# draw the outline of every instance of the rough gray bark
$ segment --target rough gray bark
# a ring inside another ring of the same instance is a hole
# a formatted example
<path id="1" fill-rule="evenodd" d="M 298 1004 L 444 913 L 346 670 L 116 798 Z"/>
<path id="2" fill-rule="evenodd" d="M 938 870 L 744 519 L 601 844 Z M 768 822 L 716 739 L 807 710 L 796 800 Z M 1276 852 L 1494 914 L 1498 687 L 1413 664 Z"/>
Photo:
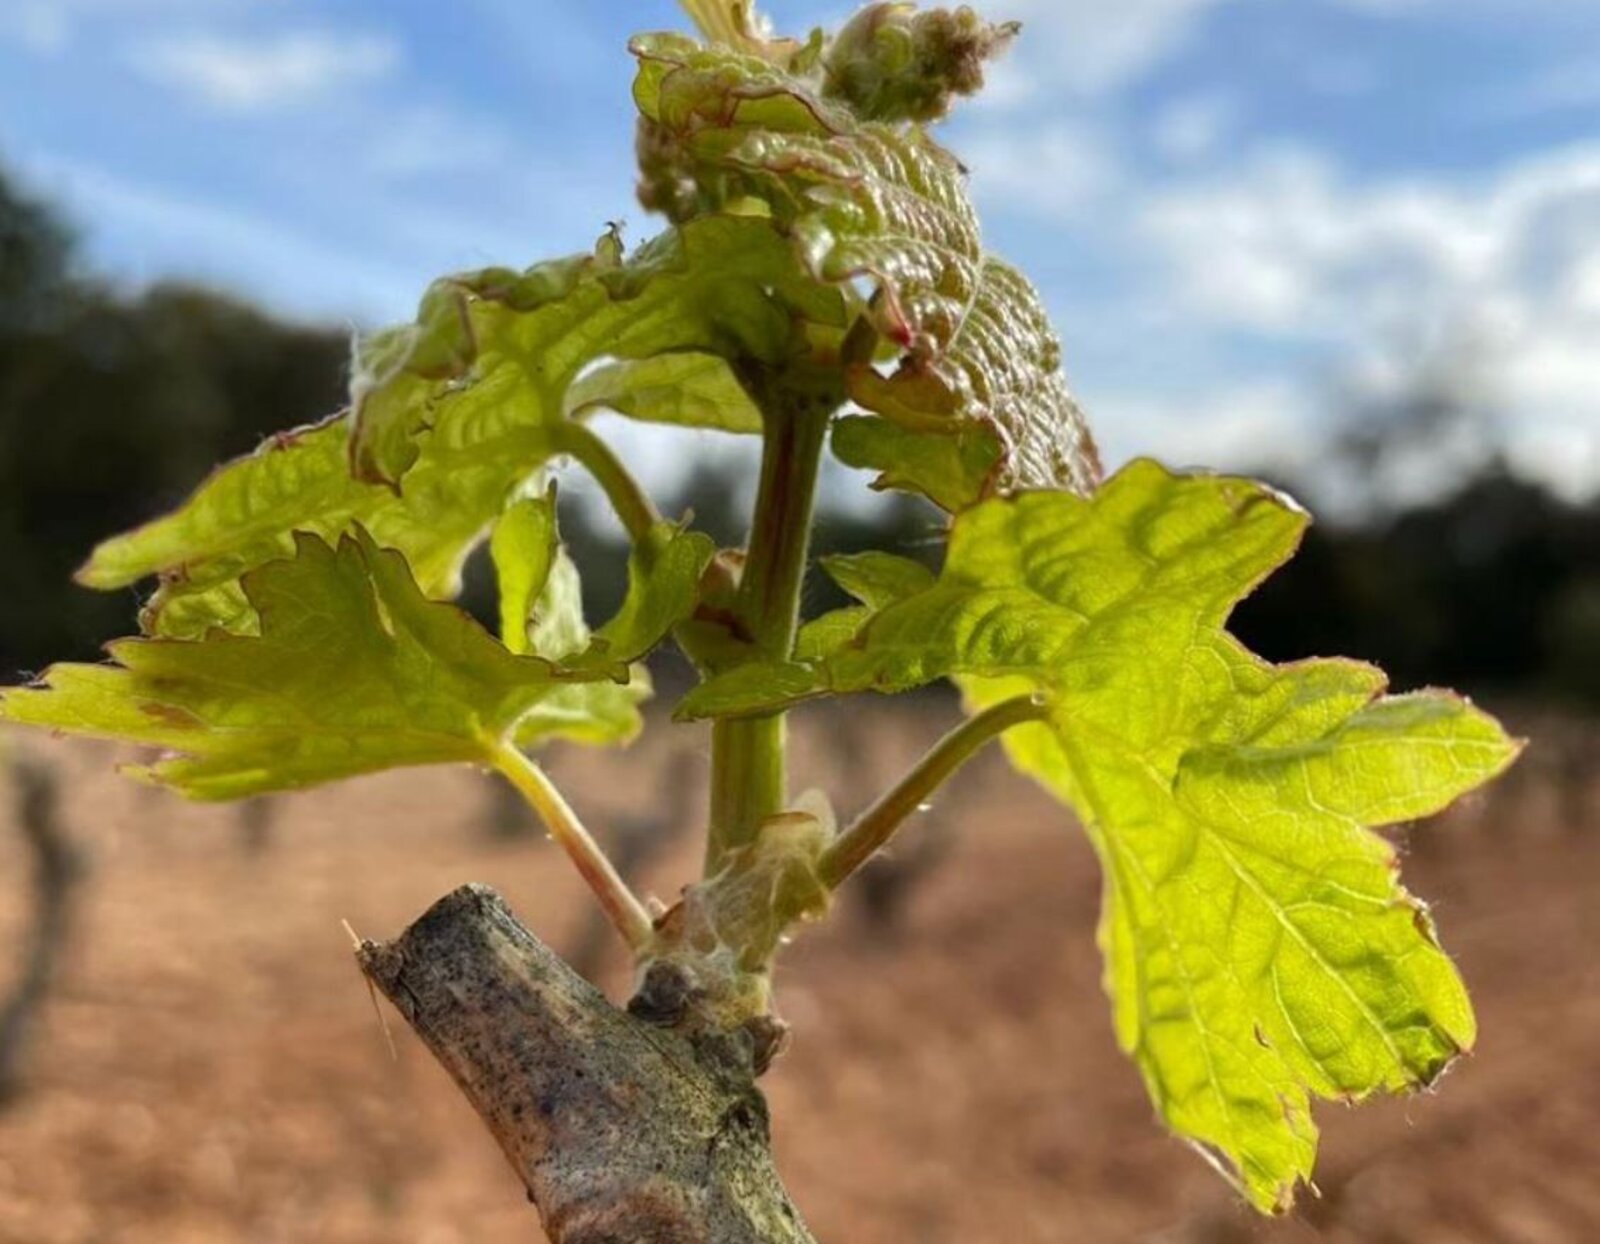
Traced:
<path id="1" fill-rule="evenodd" d="M 471 1101 L 523 1181 L 554 1244 L 814 1244 L 772 1167 L 765 1101 L 753 1084 L 754 1046 L 748 1033 L 688 1035 L 617 1009 L 522 926 L 494 890 L 468 885 L 444 897 L 392 943 L 363 942 L 357 956 L 364 973 L 390 999 Z"/>

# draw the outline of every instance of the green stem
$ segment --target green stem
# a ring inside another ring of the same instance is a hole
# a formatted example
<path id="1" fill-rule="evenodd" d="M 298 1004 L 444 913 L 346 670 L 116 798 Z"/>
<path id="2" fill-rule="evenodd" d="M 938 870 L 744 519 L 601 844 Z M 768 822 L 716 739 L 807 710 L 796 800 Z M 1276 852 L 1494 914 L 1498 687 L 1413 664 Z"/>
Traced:
<path id="1" fill-rule="evenodd" d="M 836 403 L 824 392 L 774 390 L 767 411 L 761 473 L 749 545 L 734 606 L 735 617 L 745 637 L 768 659 L 788 659 L 795 643 L 817 483 L 829 418 Z M 762 821 L 782 811 L 787 804 L 786 733 L 783 713 L 714 724 L 712 738 L 712 793 L 705 869 L 707 876 L 716 872 L 726 851 L 753 840 Z"/>
<path id="2" fill-rule="evenodd" d="M 840 885 L 888 842 L 904 821 L 924 803 L 938 787 L 988 743 L 1013 726 L 1045 719 L 1049 711 L 1029 695 L 1000 702 L 976 715 L 943 737 L 896 786 L 887 792 L 836 838 L 823 854 L 818 866 L 821 879 L 830 889 Z"/>
<path id="3" fill-rule="evenodd" d="M 503 740 L 491 743 L 490 757 L 495 767 L 521 792 L 542 820 L 551 836 L 565 852 L 594 893 L 611 922 L 634 952 L 642 951 L 653 939 L 653 923 L 648 913 L 543 770 L 520 750 Z"/>
<path id="4" fill-rule="evenodd" d="M 831 406 L 806 401 L 793 411 L 780 410 L 767 421 L 759 488 L 748 549 L 734 610 L 749 639 L 769 658 L 785 659 L 791 655 L 799 624 L 799 607 L 807 561 L 814 501 Z"/>
<path id="5" fill-rule="evenodd" d="M 625 531 L 636 546 L 641 545 L 660 516 L 651 500 L 607 443 L 586 425 L 570 420 L 558 432 L 557 441 L 560 451 L 570 455 L 580 463 L 601 487 Z"/>

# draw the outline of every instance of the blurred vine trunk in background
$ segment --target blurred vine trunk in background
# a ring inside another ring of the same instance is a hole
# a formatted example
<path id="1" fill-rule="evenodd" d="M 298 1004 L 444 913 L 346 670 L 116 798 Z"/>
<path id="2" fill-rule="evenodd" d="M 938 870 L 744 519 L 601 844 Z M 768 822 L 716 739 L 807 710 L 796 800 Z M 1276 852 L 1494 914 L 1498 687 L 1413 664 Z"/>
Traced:
<path id="1" fill-rule="evenodd" d="M 32 920 L 20 944 L 19 970 L 9 996 L 0 1001 L 0 1105 L 16 1097 L 25 1079 L 27 1047 L 68 944 L 71 931 L 75 889 L 83 871 L 80 859 L 59 819 L 59 789 L 54 772 L 41 761 L 19 757 L 11 765 L 17 828 L 27 843 L 32 862 Z"/>

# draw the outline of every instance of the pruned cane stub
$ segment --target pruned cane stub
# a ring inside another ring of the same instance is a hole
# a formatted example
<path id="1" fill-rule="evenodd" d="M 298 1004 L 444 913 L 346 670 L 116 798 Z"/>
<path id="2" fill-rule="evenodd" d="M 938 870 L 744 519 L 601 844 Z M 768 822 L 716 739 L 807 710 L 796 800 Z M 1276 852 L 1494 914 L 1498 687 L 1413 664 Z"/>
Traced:
<path id="1" fill-rule="evenodd" d="M 363 942 L 356 955 L 363 972 L 391 1001 L 472 1103 L 527 1188 L 553 1244 L 804 1244 L 813 1240 L 781 1184 L 771 1161 L 766 1103 L 754 1083 L 748 1043 L 692 1040 L 677 1029 L 619 1010 L 526 929 L 492 888 L 469 884 L 443 897 L 393 942 Z"/>

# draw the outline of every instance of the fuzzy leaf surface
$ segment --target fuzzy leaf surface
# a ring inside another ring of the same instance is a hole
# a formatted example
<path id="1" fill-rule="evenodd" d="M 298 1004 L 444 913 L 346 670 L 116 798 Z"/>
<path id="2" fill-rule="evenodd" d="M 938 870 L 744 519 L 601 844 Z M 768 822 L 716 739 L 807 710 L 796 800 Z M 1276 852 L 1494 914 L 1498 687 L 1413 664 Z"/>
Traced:
<path id="1" fill-rule="evenodd" d="M 797 305 L 823 320 L 843 318 L 838 298 L 803 281 L 789 250 L 763 221 L 710 216 L 653 238 L 625 260 L 616 238 L 606 237 L 593 254 L 541 264 L 521 273 L 497 268 L 436 282 L 424 299 L 415 323 L 377 335 L 358 346 L 352 461 L 360 477 L 396 485 L 422 454 L 421 437 L 478 440 L 508 426 L 558 425 L 570 410 L 569 391 L 585 368 L 601 359 L 643 359 L 686 350 L 778 362 L 791 350 L 790 310 Z M 642 405 L 657 420 L 665 414 L 657 400 Z"/>
<path id="2" fill-rule="evenodd" d="M 1223 629 L 1230 609 L 1295 549 L 1305 515 L 1272 491 L 1246 480 L 1174 474 L 1140 461 L 1108 481 L 1092 500 L 1049 491 L 987 501 L 956 518 L 946 567 L 934 583 L 875 612 L 853 637 L 814 662 L 736 669 L 696 693 L 751 713 L 827 691 L 906 689 L 944 676 L 958 678 L 979 707 L 1022 693 L 1042 698 L 1051 717 L 1006 736 L 1015 760 L 1078 814 L 1101 857 L 1106 882 L 1100 935 L 1119 1040 L 1138 1063 L 1156 1107 L 1172 1129 L 1211 1155 L 1259 1209 L 1282 1209 L 1311 1173 L 1317 1135 L 1309 1107 L 1313 1096 L 1350 1098 L 1429 1085 L 1475 1037 L 1467 995 L 1422 906 L 1397 883 L 1394 850 L 1371 828 L 1431 814 L 1506 767 L 1517 750 L 1493 720 L 1445 692 L 1385 697 L 1382 673 L 1360 663 L 1325 659 L 1273 666 L 1247 651 Z"/>
<path id="3" fill-rule="evenodd" d="M 13 722 L 163 747 L 176 754 L 139 772 L 196 799 L 226 799 L 295 788 L 399 766 L 489 760 L 493 745 L 514 735 L 530 712 L 575 678 L 594 679 L 595 673 L 569 671 L 546 659 L 512 654 L 460 609 L 425 598 L 398 552 L 381 549 L 359 528 L 334 547 L 311 535 L 298 536 L 294 557 L 268 563 L 244 576 L 242 590 L 260 619 L 261 634 L 246 636 L 214 631 L 202 640 L 128 639 L 111 644 L 112 665 L 57 665 L 36 686 L 7 691 L 0 700 L 0 717 Z"/>
<path id="4" fill-rule="evenodd" d="M 961 165 L 919 127 L 862 120 L 844 103 L 825 97 L 817 78 L 790 74 L 766 59 L 665 34 L 635 40 L 640 69 L 634 88 L 646 135 L 642 155 L 645 199 L 677 220 L 757 202 L 795 243 L 808 270 L 821 282 L 869 281 L 876 290 L 868 311 L 875 327 L 895 348 L 900 368 L 887 379 L 865 364 L 853 370 L 851 397 L 904 432 L 898 454 L 880 437 L 855 447 L 862 464 L 880 470 L 884 486 L 912 488 L 954 509 L 984 496 L 1029 487 L 1060 487 L 1084 493 L 1099 477 L 1099 463 L 1085 423 L 1060 374 L 1060 348 L 1035 290 L 1015 269 L 985 253 Z M 911 438 L 961 441 L 954 450 L 906 452 Z"/>

